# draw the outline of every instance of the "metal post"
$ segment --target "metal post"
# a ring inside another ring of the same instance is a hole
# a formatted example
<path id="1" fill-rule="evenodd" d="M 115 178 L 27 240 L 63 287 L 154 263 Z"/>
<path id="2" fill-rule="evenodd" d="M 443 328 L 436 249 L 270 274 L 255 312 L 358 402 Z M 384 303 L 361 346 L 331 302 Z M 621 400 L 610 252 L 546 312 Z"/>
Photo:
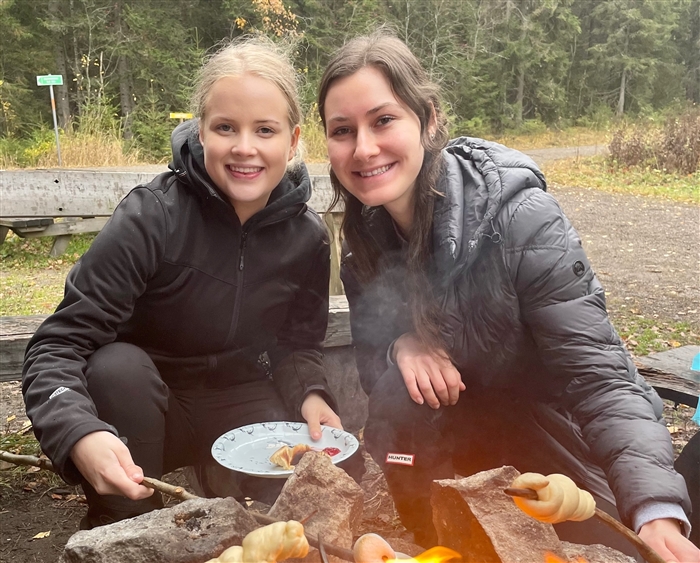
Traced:
<path id="1" fill-rule="evenodd" d="M 56 142 L 58 161 L 58 165 L 62 167 L 62 162 L 60 148 L 59 133 L 57 123 L 56 107 L 54 94 L 53 85 L 50 85 L 50 94 L 52 111 L 54 128 L 55 132 Z"/>

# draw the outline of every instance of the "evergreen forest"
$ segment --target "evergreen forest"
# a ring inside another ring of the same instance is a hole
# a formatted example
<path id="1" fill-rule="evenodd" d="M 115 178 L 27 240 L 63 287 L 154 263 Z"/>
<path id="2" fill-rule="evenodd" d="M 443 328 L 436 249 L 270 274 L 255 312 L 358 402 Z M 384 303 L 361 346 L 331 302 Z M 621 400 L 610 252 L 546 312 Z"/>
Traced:
<path id="1" fill-rule="evenodd" d="M 188 100 L 194 76 L 204 57 L 224 41 L 245 33 L 259 33 L 294 42 L 295 64 L 304 78 L 303 97 L 313 120 L 315 88 L 330 54 L 348 38 L 386 24 L 408 43 L 443 88 L 454 132 L 474 134 L 542 127 L 595 126 L 624 116 L 647 116 L 700 103 L 700 0 L 0 0 L 0 146 L 53 133 L 48 87 L 37 86 L 37 75 L 62 74 L 64 85 L 55 87 L 58 124 L 63 131 L 81 128 L 116 131 L 121 139 L 156 157 L 167 154 L 168 136 L 174 124 L 168 113 L 189 111 Z"/>

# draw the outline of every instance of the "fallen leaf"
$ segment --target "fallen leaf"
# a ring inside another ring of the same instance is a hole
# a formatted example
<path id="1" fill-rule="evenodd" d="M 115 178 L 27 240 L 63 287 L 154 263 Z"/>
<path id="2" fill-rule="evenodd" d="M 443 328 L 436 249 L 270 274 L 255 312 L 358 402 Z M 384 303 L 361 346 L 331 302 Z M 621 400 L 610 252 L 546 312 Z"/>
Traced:
<path id="1" fill-rule="evenodd" d="M 7 423 L 11 422 L 17 418 L 16 415 L 12 414 L 13 415 L 8 416 L 6 420 Z"/>
<path id="2" fill-rule="evenodd" d="M 41 468 L 33 466 L 31 466 L 25 471 L 28 473 L 33 473 L 38 472 L 42 469 Z"/>
<path id="3" fill-rule="evenodd" d="M 32 539 L 42 539 L 47 537 L 50 536 L 51 531 L 48 531 L 44 532 L 40 532 L 35 535 Z"/>
<path id="4" fill-rule="evenodd" d="M 677 348 L 682 346 L 682 344 L 680 342 L 673 340 L 669 342 L 669 343 L 672 348 Z"/>
<path id="5" fill-rule="evenodd" d="M 51 496 L 52 499 L 57 500 L 63 500 L 63 496 L 58 494 L 52 493 Z"/>
<path id="6" fill-rule="evenodd" d="M 674 434 L 680 432 L 681 430 L 678 426 L 672 425 L 671 426 L 667 426 L 669 433 Z"/>

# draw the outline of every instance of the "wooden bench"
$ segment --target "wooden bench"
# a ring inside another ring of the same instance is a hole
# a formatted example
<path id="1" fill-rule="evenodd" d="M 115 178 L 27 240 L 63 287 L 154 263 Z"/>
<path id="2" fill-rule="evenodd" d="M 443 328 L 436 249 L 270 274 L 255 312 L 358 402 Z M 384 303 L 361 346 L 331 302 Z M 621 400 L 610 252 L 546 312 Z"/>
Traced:
<path id="1" fill-rule="evenodd" d="M 697 406 L 700 393 L 700 372 L 689 370 L 692 359 L 700 350 L 700 346 L 685 346 L 675 349 L 643 357 L 636 358 L 635 362 L 641 374 L 657 391 L 662 398 L 693 407 Z M 0 381 L 12 381 L 21 379 L 22 365 L 25 349 L 30 339 L 46 315 L 34 316 L 0 317 Z M 351 340 L 348 302 L 344 295 L 330 296 L 329 313 L 329 323 L 324 344 L 327 351 L 338 351 L 343 348 L 350 352 Z M 351 353 L 347 356 L 347 361 L 354 372 L 354 359 Z M 357 386 L 354 381 L 351 387 Z"/>
<path id="2" fill-rule="evenodd" d="M 0 381 L 12 381 L 21 379 L 22 365 L 26 346 L 34 333 L 42 322 L 46 319 L 48 315 L 33 315 L 28 316 L 0 317 Z M 347 347 L 351 345 L 348 302 L 344 295 L 330 296 L 329 311 L 329 321 L 324 345 L 327 349 L 341 347 Z"/>
<path id="3" fill-rule="evenodd" d="M 121 171 L 52 169 L 48 170 L 22 170 L 0 171 L 0 245 L 10 230 L 24 238 L 54 236 L 54 243 L 49 255 L 56 257 L 65 252 L 73 234 L 100 232 L 118 204 L 135 186 L 147 183 L 167 168 L 149 167 L 149 171 Z M 342 206 L 327 214 L 333 197 L 329 175 L 311 175 L 312 195 L 308 205 L 317 212 L 323 215 L 332 237 L 330 294 L 343 295 L 343 288 L 339 276 L 341 246 L 340 239 L 340 225 L 342 221 Z"/>
<path id="4" fill-rule="evenodd" d="M 693 407 L 697 407 L 700 394 L 700 371 L 694 371 L 690 369 L 693 358 L 700 352 L 700 346 L 689 345 L 637 358 L 635 362 L 640 373 L 650 385 L 654 387 L 662 398 Z"/>
<path id="5" fill-rule="evenodd" d="M 338 402 L 340 415 L 345 428 L 351 431 L 359 430 L 364 424 L 367 414 L 367 398 L 361 388 L 355 364 L 350 333 L 348 304 L 344 295 L 330 296 L 329 311 L 329 321 L 324 344 L 325 348 L 324 364 L 330 386 Z M 0 382 L 21 380 L 22 365 L 26 347 L 33 334 L 47 315 L 0 317 Z"/>

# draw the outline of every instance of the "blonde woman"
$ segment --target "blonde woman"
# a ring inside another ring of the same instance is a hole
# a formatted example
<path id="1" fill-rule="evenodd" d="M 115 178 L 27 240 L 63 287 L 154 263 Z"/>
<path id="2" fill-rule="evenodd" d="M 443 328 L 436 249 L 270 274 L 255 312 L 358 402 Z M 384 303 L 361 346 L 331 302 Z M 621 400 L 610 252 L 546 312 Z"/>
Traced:
<path id="1" fill-rule="evenodd" d="M 304 164 L 291 166 L 299 141 L 301 113 L 297 96 L 296 73 L 286 57 L 266 40 L 250 39 L 228 45 L 209 59 L 200 72 L 192 103 L 198 119 L 180 125 L 173 133 L 171 170 L 136 188 L 119 204 L 111 219 L 67 277 L 64 300 L 34 335 L 27 349 L 23 379 L 24 399 L 39 442 L 65 481 L 83 484 L 90 507 L 81 527 L 88 528 L 139 514 L 163 505 L 141 482 L 144 475 L 156 477 L 181 466 L 209 464 L 211 444 L 222 433 L 248 423 L 294 419 L 308 421 L 312 436 L 320 437 L 320 424 L 342 428 L 322 367 L 322 348 L 328 316 L 329 244 L 322 220 L 306 204 L 312 187 Z M 255 498 L 282 484 L 251 478 L 240 483 L 241 493 Z"/>

